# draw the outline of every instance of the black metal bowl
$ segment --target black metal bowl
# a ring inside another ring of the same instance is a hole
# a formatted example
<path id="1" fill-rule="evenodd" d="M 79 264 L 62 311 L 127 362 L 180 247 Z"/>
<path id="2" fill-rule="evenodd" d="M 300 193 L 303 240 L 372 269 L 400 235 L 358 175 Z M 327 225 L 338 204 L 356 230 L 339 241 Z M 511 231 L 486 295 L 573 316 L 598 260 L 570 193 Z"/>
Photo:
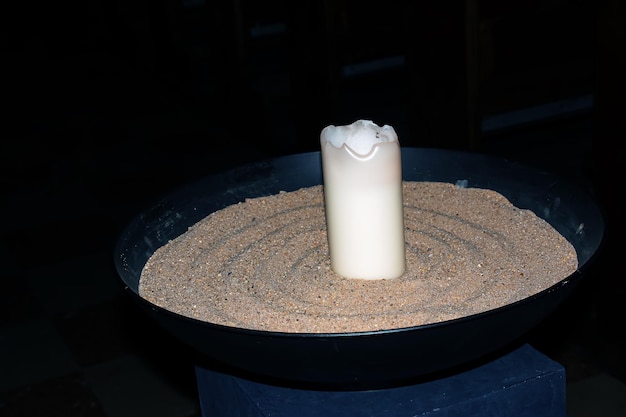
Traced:
<path id="1" fill-rule="evenodd" d="M 403 179 L 414 181 L 441 181 L 454 183 L 464 179 L 469 187 L 488 188 L 500 192 L 518 207 L 529 209 L 547 221 L 572 243 L 578 254 L 579 270 L 546 290 L 518 302 L 479 314 L 433 324 L 392 330 L 334 334 L 304 334 L 258 331 L 212 324 L 183 316 L 154 305 L 138 295 L 138 285 L 143 266 L 156 249 L 183 233 L 187 228 L 212 212 L 248 198 L 295 190 L 322 183 L 320 152 L 298 154 L 247 165 L 206 178 L 177 190 L 137 216 L 123 232 L 116 246 L 114 255 L 117 272 L 131 296 L 148 314 L 168 331 L 212 361 L 249 376 L 292 384 L 335 389 L 366 389 L 397 384 L 450 370 L 481 359 L 515 342 L 545 318 L 565 299 L 580 280 L 603 240 L 604 222 L 600 209 L 587 191 L 549 173 L 539 171 L 512 161 L 475 153 L 432 149 L 402 148 Z"/>

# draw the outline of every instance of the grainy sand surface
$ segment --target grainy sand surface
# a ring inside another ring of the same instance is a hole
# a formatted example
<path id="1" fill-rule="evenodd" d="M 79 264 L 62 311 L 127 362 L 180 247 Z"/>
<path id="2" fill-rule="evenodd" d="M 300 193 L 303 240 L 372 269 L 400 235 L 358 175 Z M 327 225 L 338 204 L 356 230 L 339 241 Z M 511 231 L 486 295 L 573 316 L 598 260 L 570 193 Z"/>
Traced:
<path id="1" fill-rule="evenodd" d="M 404 275 L 394 280 L 360 280 L 342 278 L 331 270 L 328 250 L 322 185 L 248 200 L 213 213 L 192 227 L 184 234 L 157 250 L 145 265 L 139 284 L 139 294 L 154 304 L 177 313 L 204 321 L 234 327 L 293 333 L 337 333 L 371 331 L 415 326 L 463 317 L 507 305 L 535 294 L 566 278 L 578 268 L 577 255 L 572 245 L 546 222 L 530 211 L 516 208 L 505 197 L 492 190 L 458 187 L 453 184 L 430 182 L 404 182 L 404 215 L 407 265 Z"/>

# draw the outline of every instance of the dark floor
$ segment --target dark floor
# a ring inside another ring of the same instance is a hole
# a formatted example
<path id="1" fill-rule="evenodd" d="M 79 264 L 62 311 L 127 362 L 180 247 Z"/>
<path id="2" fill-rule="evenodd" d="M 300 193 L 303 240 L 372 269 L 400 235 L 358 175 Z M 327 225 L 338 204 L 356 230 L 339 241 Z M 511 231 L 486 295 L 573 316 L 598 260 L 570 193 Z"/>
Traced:
<path id="1" fill-rule="evenodd" d="M 188 351 L 144 316 L 125 297 L 112 263 L 112 247 L 123 226 L 154 198 L 191 180 L 244 162 L 270 157 L 281 152 L 280 139 L 291 137 L 288 123 L 275 132 L 272 146 L 250 140 L 234 142 L 239 126 L 227 125 L 215 117 L 202 117 L 202 111 L 159 81 L 88 43 L 58 60 L 34 43 L 14 55 L 20 60 L 14 75 L 20 82 L 13 86 L 12 107 L 6 122 L 1 151 L 2 213 L 0 257 L 3 288 L 0 294 L 0 416 L 147 416 L 188 417 L 200 415 L 192 358 Z M 608 281 L 601 265 L 591 271 L 573 296 L 528 338 L 531 344 L 566 367 L 569 416 L 626 416 L 626 349 L 617 318 L 625 317 L 611 290 L 618 287 Z M 588 113 L 494 137 L 485 141 L 485 150 L 570 176 L 593 191 L 589 175 L 592 126 Z M 280 108 L 274 108 L 274 120 L 280 120 Z M 36 68 L 48 68 L 43 77 Z"/>

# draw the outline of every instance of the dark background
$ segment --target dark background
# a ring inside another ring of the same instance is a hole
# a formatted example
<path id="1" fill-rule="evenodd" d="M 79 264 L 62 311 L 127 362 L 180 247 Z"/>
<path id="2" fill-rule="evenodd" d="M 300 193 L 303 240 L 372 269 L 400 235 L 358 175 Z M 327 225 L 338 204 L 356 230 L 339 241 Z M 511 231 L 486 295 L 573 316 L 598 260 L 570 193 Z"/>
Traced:
<path id="1" fill-rule="evenodd" d="M 119 300 L 89 306 L 90 316 L 79 307 L 58 307 L 46 297 L 63 299 L 62 280 L 47 294 L 44 274 L 54 265 L 69 265 L 94 253 L 108 255 L 124 225 L 155 198 L 189 181 L 250 161 L 318 149 L 319 131 L 325 126 L 369 119 L 396 127 L 402 146 L 431 147 L 489 153 L 514 159 L 569 177 L 590 190 L 606 212 L 607 244 L 583 287 L 533 337 L 534 344 L 566 364 L 572 378 L 599 369 L 625 381 L 624 342 L 617 323 L 625 317 L 620 307 L 626 295 L 620 256 L 623 226 L 621 187 L 625 135 L 626 7 L 618 0 L 493 1 L 489 0 L 386 2 L 329 1 L 309 2 L 267 1 L 116 1 L 90 0 L 81 2 L 12 3 L 2 6 L 3 129 L 0 151 L 2 198 L 2 330 L 7 335 L 27 322 L 44 319 L 65 339 L 81 370 L 129 351 L 149 357 L 159 356 L 146 346 L 157 344 L 178 352 L 181 348 Z M 69 415 L 65 405 L 42 395 L 59 381 L 43 378 L 4 386 L 0 409 L 16 410 L 44 397 Z M 84 372 L 74 370 L 66 388 L 70 392 L 84 382 Z M 111 264 L 101 263 L 90 268 L 106 271 L 106 279 L 117 282 Z M 563 352 L 563 340 L 576 340 L 574 359 Z M 193 381 L 193 375 L 172 371 L 171 380 Z M 90 412 L 97 416 L 104 400 L 97 395 Z M 108 330 L 105 336 L 92 328 L 94 321 Z M 4 361 L 16 351 L 3 351 Z"/>

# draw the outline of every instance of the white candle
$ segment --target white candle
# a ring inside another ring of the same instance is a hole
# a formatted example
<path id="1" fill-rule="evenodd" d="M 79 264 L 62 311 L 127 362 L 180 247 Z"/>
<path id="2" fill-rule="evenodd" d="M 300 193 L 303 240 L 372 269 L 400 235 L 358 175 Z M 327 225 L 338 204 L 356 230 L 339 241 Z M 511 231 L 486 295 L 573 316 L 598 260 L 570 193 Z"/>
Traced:
<path id="1" fill-rule="evenodd" d="M 342 126 L 328 126 L 323 129 L 320 136 L 328 239 L 332 269 L 342 277 L 364 279 L 390 279 L 399 277 L 405 270 L 405 250 L 402 187 L 401 152 L 396 132 L 391 126 L 385 125 L 381 127 L 368 120 L 359 120 L 350 125 Z"/>

